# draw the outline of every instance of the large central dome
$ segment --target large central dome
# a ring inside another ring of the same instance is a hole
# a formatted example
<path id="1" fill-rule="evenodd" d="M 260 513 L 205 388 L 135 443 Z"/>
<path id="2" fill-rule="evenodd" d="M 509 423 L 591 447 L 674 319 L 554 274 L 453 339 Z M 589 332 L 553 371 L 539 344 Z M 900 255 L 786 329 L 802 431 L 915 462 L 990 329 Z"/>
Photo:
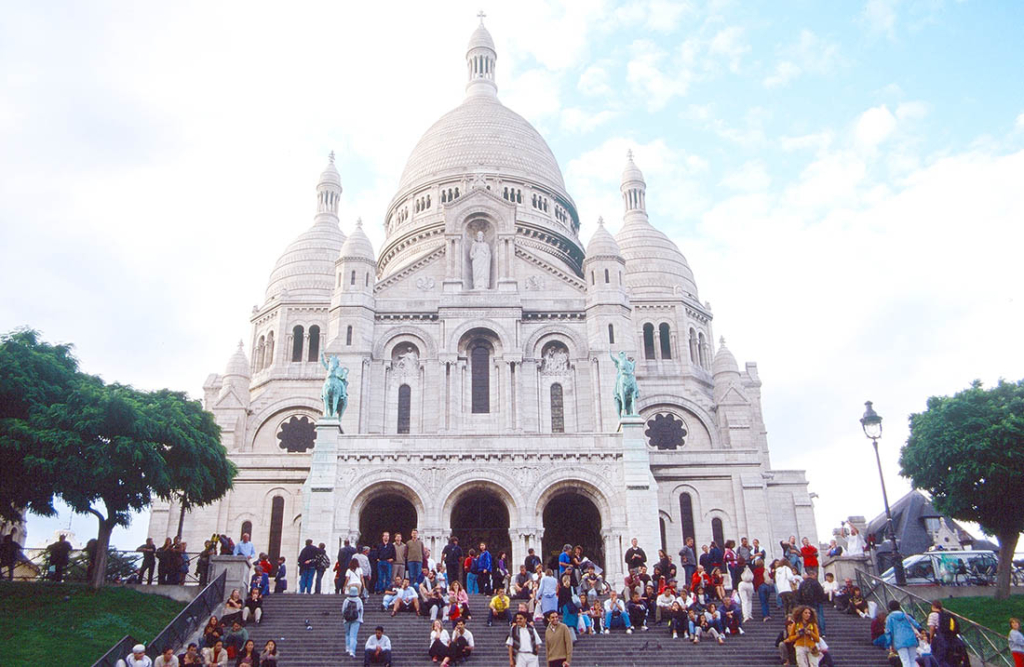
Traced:
<path id="1" fill-rule="evenodd" d="M 400 181 L 399 191 L 403 192 L 439 178 L 458 175 L 477 170 L 524 178 L 540 183 L 561 192 L 565 190 L 563 178 L 555 157 L 543 138 L 533 126 L 518 114 L 504 106 L 494 95 L 470 95 L 463 103 L 443 116 L 426 131 L 413 150 L 407 162 Z"/>

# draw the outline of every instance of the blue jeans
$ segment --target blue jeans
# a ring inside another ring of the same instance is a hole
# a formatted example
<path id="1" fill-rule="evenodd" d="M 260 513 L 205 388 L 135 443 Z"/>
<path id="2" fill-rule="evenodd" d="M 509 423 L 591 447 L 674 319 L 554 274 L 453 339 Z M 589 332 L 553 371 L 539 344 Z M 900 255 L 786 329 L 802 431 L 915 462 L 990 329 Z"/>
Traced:
<path id="1" fill-rule="evenodd" d="M 299 593 L 312 593 L 312 589 L 314 578 L 316 571 L 315 569 L 307 569 L 300 572 L 300 580 Z"/>
<path id="2" fill-rule="evenodd" d="M 816 612 L 818 619 L 820 630 L 820 634 L 825 634 L 826 630 L 826 625 L 824 613 L 824 607 L 823 603 L 816 603 Z"/>
<path id="3" fill-rule="evenodd" d="M 408 562 L 406 566 L 406 575 L 414 586 L 418 586 L 422 579 L 422 562 Z"/>
<path id="4" fill-rule="evenodd" d="M 315 594 L 321 594 L 322 579 L 326 570 L 317 569 L 315 576 Z"/>
<path id="5" fill-rule="evenodd" d="M 477 581 L 477 575 L 473 573 L 467 573 L 467 594 L 479 594 L 480 592 L 479 587 Z"/>
<path id="6" fill-rule="evenodd" d="M 769 601 L 773 587 L 767 583 L 763 583 L 757 591 L 761 607 L 762 618 L 770 617 L 769 605 Z"/>
<path id="7" fill-rule="evenodd" d="M 392 570 L 392 563 L 385 561 L 378 561 L 377 566 L 377 581 L 375 589 L 375 593 L 381 593 L 386 590 L 391 586 Z"/>
<path id="8" fill-rule="evenodd" d="M 357 647 L 357 636 L 361 623 L 358 621 L 354 621 L 350 622 L 346 622 L 346 652 L 355 655 Z"/>
<path id="9" fill-rule="evenodd" d="M 364 653 L 364 667 L 373 664 L 379 664 L 390 665 L 392 660 L 390 650 L 386 651 L 381 651 L 380 658 L 376 660 L 373 659 L 374 651 L 365 648 Z"/>
<path id="10" fill-rule="evenodd" d="M 628 613 L 624 612 L 621 613 L 618 618 L 613 619 L 612 611 L 608 611 L 605 613 L 604 628 L 608 630 L 612 629 L 613 625 L 623 624 L 625 628 L 630 629 L 631 627 L 631 621 Z"/>

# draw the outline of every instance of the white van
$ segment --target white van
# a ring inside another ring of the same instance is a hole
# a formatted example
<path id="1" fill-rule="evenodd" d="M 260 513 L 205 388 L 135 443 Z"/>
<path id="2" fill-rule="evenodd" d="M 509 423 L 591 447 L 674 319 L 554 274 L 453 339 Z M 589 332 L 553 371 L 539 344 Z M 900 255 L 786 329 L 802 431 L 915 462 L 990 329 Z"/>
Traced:
<path id="1" fill-rule="evenodd" d="M 989 585 L 995 583 L 998 560 L 996 554 L 991 551 L 944 551 L 932 551 L 907 557 L 903 562 L 907 585 Z M 890 568 L 880 576 L 886 583 L 895 584 L 894 570 Z"/>

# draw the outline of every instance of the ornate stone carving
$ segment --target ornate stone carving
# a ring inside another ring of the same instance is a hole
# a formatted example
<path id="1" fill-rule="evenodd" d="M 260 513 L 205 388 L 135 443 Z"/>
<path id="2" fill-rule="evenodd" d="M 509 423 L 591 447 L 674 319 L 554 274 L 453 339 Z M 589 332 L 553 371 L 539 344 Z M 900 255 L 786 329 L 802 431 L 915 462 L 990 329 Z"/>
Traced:
<path id="1" fill-rule="evenodd" d="M 545 347 L 542 357 L 542 361 L 541 372 L 546 375 L 563 375 L 567 373 L 569 369 L 569 361 L 568 350 L 561 343 L 551 343 Z"/>
<path id="2" fill-rule="evenodd" d="M 404 343 L 397 346 L 394 351 L 392 357 L 392 366 L 396 375 L 401 376 L 413 376 L 417 374 L 419 369 L 419 352 L 412 344 Z"/>
<path id="3" fill-rule="evenodd" d="M 423 276 L 416 279 L 415 283 L 417 288 L 421 291 L 427 292 L 433 290 L 435 286 L 435 280 L 431 277 L 427 276 Z"/>
<path id="4" fill-rule="evenodd" d="M 489 244 L 484 239 L 484 232 L 478 231 L 475 236 L 475 240 L 472 245 L 470 252 L 470 256 L 472 265 L 472 290 L 485 290 L 490 289 L 491 252 Z"/>
<path id="5" fill-rule="evenodd" d="M 625 352 L 620 350 L 618 356 L 610 355 L 617 369 L 617 374 L 614 398 L 618 415 L 620 418 L 624 416 L 636 416 L 637 412 L 636 402 L 640 395 L 635 376 L 635 361 L 626 357 Z"/>
<path id="6" fill-rule="evenodd" d="M 525 282 L 525 291 L 541 291 L 544 289 L 545 283 L 543 278 L 537 275 L 530 275 Z"/>
<path id="7" fill-rule="evenodd" d="M 347 406 L 348 382 L 347 377 L 349 370 L 345 367 L 340 366 L 339 358 L 333 355 L 328 359 L 321 350 L 320 360 L 322 365 L 328 372 L 322 390 L 322 397 L 324 405 L 324 417 L 337 417 L 339 422 Z"/>

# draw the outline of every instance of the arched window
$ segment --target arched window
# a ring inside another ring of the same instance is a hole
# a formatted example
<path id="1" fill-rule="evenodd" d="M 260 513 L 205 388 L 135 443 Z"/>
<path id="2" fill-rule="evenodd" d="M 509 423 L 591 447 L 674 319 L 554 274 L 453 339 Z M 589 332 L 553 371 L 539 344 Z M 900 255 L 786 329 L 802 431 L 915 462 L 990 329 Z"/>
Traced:
<path id="1" fill-rule="evenodd" d="M 610 283 L 610 274 L 608 269 L 606 268 L 604 271 L 604 280 L 606 284 Z"/>
<path id="2" fill-rule="evenodd" d="M 478 343 L 471 349 L 471 413 L 489 413 L 489 362 L 490 350 L 484 343 Z"/>
<path id="3" fill-rule="evenodd" d="M 614 328 L 613 324 L 608 324 L 608 334 L 609 344 L 614 344 L 615 340 L 614 335 Z"/>
<path id="4" fill-rule="evenodd" d="M 698 363 L 698 354 L 696 333 L 694 329 L 690 327 L 689 334 L 689 343 L 690 361 L 695 364 Z"/>
<path id="5" fill-rule="evenodd" d="M 365 275 L 364 286 L 368 287 L 369 277 L 369 273 L 368 271 Z"/>
<path id="6" fill-rule="evenodd" d="M 265 368 L 269 367 L 272 365 L 274 357 L 275 348 L 274 339 L 274 333 L 272 331 L 267 334 L 267 343 L 265 359 Z"/>
<path id="7" fill-rule="evenodd" d="M 242 523 L 240 532 L 239 537 L 242 535 L 247 534 L 251 537 L 252 533 L 252 522 L 247 520 Z"/>
<path id="8" fill-rule="evenodd" d="M 346 332 L 346 345 L 348 346 L 352 345 L 353 331 L 353 327 L 348 324 Z"/>
<path id="9" fill-rule="evenodd" d="M 302 362 L 302 355 L 304 339 L 304 328 L 300 325 L 293 327 L 293 339 L 292 362 Z"/>
<path id="10" fill-rule="evenodd" d="M 591 284 L 594 285 L 596 284 L 595 272 L 593 270 L 591 273 Z"/>
<path id="11" fill-rule="evenodd" d="M 350 285 L 354 286 L 355 285 L 356 275 L 356 271 L 352 269 L 350 277 Z"/>
<path id="12" fill-rule="evenodd" d="M 712 539 L 721 547 L 724 543 L 724 533 L 722 520 L 716 517 L 712 519 Z"/>
<path id="13" fill-rule="evenodd" d="M 696 540 L 693 514 L 692 501 L 691 497 L 689 493 L 682 493 L 679 498 L 680 508 L 680 523 L 683 543 L 685 544 L 686 539 L 691 537 Z"/>
<path id="14" fill-rule="evenodd" d="M 558 383 L 553 383 L 550 388 L 551 429 L 553 433 L 564 433 L 564 406 L 562 385 Z"/>
<path id="15" fill-rule="evenodd" d="M 398 390 L 398 404 L 397 427 L 397 433 L 402 434 L 406 434 L 410 433 L 411 411 L 411 387 L 407 384 L 402 384 Z"/>
<path id="16" fill-rule="evenodd" d="M 309 328 L 309 340 L 308 361 L 314 362 L 318 361 L 320 353 L 320 329 L 318 325 L 314 325 Z"/>
<path id="17" fill-rule="evenodd" d="M 284 509 L 284 498 L 280 496 L 275 496 L 272 500 L 271 514 L 268 541 L 268 550 L 269 558 L 272 563 L 276 563 L 280 555 Z"/>
<path id="18" fill-rule="evenodd" d="M 262 370 L 264 366 L 265 348 L 265 337 L 261 336 L 257 345 L 257 348 L 255 356 L 256 362 L 256 370 L 258 371 Z"/>
<path id="19" fill-rule="evenodd" d="M 698 346 L 699 362 L 701 367 L 706 369 L 709 368 L 709 364 L 707 351 L 706 340 L 703 332 L 698 334 Z"/>
<path id="20" fill-rule="evenodd" d="M 661 323 L 659 326 L 659 332 L 661 355 L 663 359 L 672 359 L 670 333 L 670 326 L 666 323 Z"/>
<path id="21" fill-rule="evenodd" d="M 644 354 L 645 359 L 655 359 L 654 327 L 652 323 L 648 323 L 643 326 L 643 332 Z"/>
<path id="22" fill-rule="evenodd" d="M 666 532 L 666 523 L 664 517 L 659 517 L 660 531 L 661 544 L 661 548 L 663 551 L 667 551 Z"/>

